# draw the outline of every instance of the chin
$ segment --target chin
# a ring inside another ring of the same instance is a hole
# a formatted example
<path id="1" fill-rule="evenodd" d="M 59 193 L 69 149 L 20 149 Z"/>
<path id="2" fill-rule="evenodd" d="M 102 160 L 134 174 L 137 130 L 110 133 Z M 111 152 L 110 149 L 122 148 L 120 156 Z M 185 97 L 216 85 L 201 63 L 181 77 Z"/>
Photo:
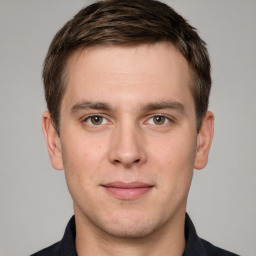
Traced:
<path id="1" fill-rule="evenodd" d="M 146 223 L 144 220 L 142 223 L 131 223 L 131 221 L 127 221 L 123 220 L 125 221 L 117 221 L 119 222 L 114 224 L 116 225 L 112 225 L 109 227 L 105 227 L 105 229 L 104 231 L 110 235 L 119 238 L 125 238 L 134 239 L 143 238 L 151 234 L 154 229 L 151 227 L 150 223 Z"/>
<path id="2" fill-rule="evenodd" d="M 135 239 L 144 238 L 152 234 L 157 230 L 161 228 L 164 224 L 164 222 L 156 219 L 143 216 L 131 216 L 124 218 L 125 217 L 122 218 L 120 214 L 118 218 L 114 218 L 103 221 L 98 227 L 107 234 L 117 238 Z"/>

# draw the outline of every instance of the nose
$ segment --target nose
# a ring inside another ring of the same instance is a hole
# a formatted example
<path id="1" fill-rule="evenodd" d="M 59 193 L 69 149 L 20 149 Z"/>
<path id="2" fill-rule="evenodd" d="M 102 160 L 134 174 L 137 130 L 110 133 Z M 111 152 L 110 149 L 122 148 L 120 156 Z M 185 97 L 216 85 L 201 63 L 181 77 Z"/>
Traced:
<path id="1" fill-rule="evenodd" d="M 146 162 L 146 158 L 145 144 L 143 140 L 143 137 L 138 128 L 134 125 L 124 126 L 125 125 L 117 127 L 113 133 L 112 138 L 110 144 L 111 144 L 109 154 L 109 158 L 112 164 L 117 165 L 121 165 L 126 168 L 130 168 L 134 166 L 138 166 Z"/>

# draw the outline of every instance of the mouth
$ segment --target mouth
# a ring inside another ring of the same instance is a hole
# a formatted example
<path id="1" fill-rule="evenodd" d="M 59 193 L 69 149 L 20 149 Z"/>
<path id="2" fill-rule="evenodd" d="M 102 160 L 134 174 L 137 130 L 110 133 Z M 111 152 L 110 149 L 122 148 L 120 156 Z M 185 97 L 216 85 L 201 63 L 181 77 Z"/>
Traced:
<path id="1" fill-rule="evenodd" d="M 112 182 L 101 186 L 106 190 L 106 192 L 115 197 L 119 199 L 128 200 L 132 200 L 137 199 L 143 196 L 148 193 L 152 190 L 154 186 L 145 183 L 139 182 L 123 183 L 125 182 Z"/>

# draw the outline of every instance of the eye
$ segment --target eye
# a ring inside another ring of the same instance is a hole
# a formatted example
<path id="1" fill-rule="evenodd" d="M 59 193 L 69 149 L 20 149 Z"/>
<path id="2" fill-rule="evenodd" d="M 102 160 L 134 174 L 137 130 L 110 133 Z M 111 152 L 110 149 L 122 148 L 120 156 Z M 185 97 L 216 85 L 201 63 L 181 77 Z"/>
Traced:
<path id="1" fill-rule="evenodd" d="M 161 115 L 156 115 L 152 117 L 148 120 L 149 125 L 150 124 L 159 125 L 163 125 L 171 121 L 170 120 L 168 117 Z"/>
<path id="2" fill-rule="evenodd" d="M 105 117 L 98 115 L 93 115 L 88 117 L 85 119 L 85 123 L 86 122 L 91 125 L 94 126 L 102 125 L 108 123 L 108 121 Z"/>

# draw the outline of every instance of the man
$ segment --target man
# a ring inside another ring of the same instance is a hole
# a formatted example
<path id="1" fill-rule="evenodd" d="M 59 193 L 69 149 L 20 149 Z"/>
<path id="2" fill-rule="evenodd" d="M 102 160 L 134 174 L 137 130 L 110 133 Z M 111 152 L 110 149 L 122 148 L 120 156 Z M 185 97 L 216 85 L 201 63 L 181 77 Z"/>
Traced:
<path id="1" fill-rule="evenodd" d="M 52 42 L 45 60 L 43 74 L 45 93 L 48 109 L 43 115 L 43 129 L 50 157 L 54 168 L 60 170 L 64 169 L 68 187 L 73 200 L 74 214 L 67 227 L 63 239 L 59 242 L 35 254 L 36 256 L 49 255 L 73 256 L 114 255 L 152 256 L 157 255 L 236 255 L 219 248 L 199 238 L 189 217 L 186 213 L 186 204 L 194 169 L 202 169 L 206 165 L 213 134 L 214 115 L 207 110 L 211 83 L 209 57 L 204 43 L 193 28 L 179 15 L 165 4 L 151 0 L 108 0 L 93 4 L 83 9 L 58 32 Z"/>

